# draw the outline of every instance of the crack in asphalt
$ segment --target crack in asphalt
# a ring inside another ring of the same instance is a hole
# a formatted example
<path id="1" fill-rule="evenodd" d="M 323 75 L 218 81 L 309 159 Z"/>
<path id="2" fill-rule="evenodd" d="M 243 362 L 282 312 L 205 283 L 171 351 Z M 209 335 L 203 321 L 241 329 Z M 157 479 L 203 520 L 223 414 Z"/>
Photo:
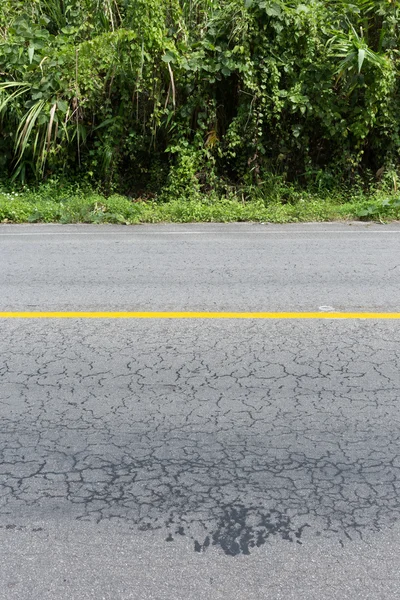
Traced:
<path id="1" fill-rule="evenodd" d="M 0 366 L 0 526 L 18 528 L 40 518 L 119 522 L 130 529 L 159 531 L 160 539 L 170 543 L 186 535 L 192 539 L 194 551 L 203 552 L 214 545 L 228 555 L 247 554 L 273 536 L 300 544 L 310 536 L 327 536 L 342 543 L 389 526 L 400 519 L 400 416 L 398 408 L 400 385 L 400 328 L 396 323 L 372 322 L 225 322 L 199 323 L 177 322 L 1 322 Z"/>

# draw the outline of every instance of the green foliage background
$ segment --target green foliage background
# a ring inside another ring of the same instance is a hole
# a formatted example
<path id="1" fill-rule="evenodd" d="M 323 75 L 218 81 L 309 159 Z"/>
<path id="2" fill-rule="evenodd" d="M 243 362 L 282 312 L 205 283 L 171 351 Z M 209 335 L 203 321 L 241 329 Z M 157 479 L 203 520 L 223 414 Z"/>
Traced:
<path id="1" fill-rule="evenodd" d="M 81 177 L 108 192 L 117 191 L 136 197 L 196 198 L 216 191 L 226 196 L 237 191 L 264 193 L 278 180 L 319 190 L 355 183 L 370 184 L 388 172 L 396 190 L 400 148 L 399 9 L 397 0 L 291 0 L 1 0 L 0 13 L 0 179 L 41 180 L 56 176 Z"/>

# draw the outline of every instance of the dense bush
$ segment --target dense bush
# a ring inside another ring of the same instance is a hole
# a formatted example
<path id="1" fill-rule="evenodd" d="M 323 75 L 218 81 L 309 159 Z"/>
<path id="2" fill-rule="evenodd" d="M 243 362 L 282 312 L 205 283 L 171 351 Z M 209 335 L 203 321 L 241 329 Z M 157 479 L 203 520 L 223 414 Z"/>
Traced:
<path id="1" fill-rule="evenodd" d="M 118 190 L 137 196 L 197 197 L 200 193 L 218 190 L 226 193 L 241 186 L 266 186 L 275 177 L 325 189 L 343 183 L 372 180 L 390 170 L 396 179 L 400 148 L 400 99 L 398 70 L 399 9 L 397 0 L 291 0 L 30 0 L 2 0 L 0 7 L 0 177 L 44 180 L 50 175 L 83 176 L 107 190 Z"/>

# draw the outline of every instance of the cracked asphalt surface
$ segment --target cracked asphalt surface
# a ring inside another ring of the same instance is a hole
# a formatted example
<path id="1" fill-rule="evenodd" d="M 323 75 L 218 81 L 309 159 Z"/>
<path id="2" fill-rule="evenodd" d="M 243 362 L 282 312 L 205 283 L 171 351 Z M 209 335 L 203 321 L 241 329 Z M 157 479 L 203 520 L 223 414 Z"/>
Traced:
<path id="1" fill-rule="evenodd" d="M 75 320 L 0 320 L 0 598 L 11 599 L 233 599 L 394 599 L 400 596 L 400 407 L 400 321 L 305 321 Z M 128 309 L 133 310 L 317 310 L 322 305 L 341 310 L 399 310 L 400 274 L 400 226 L 310 225 L 299 226 L 197 226 L 112 227 L 0 226 L 0 310 Z"/>

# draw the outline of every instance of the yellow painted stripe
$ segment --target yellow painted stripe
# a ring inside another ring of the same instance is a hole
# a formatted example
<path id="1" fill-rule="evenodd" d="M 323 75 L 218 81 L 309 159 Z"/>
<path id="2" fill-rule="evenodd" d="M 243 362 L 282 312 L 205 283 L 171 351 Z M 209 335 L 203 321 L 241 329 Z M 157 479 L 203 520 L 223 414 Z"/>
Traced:
<path id="1" fill-rule="evenodd" d="M 0 312 L 0 319 L 255 319 L 274 320 L 283 319 L 391 319 L 393 320 L 400 319 L 400 313 L 362 312 Z"/>

